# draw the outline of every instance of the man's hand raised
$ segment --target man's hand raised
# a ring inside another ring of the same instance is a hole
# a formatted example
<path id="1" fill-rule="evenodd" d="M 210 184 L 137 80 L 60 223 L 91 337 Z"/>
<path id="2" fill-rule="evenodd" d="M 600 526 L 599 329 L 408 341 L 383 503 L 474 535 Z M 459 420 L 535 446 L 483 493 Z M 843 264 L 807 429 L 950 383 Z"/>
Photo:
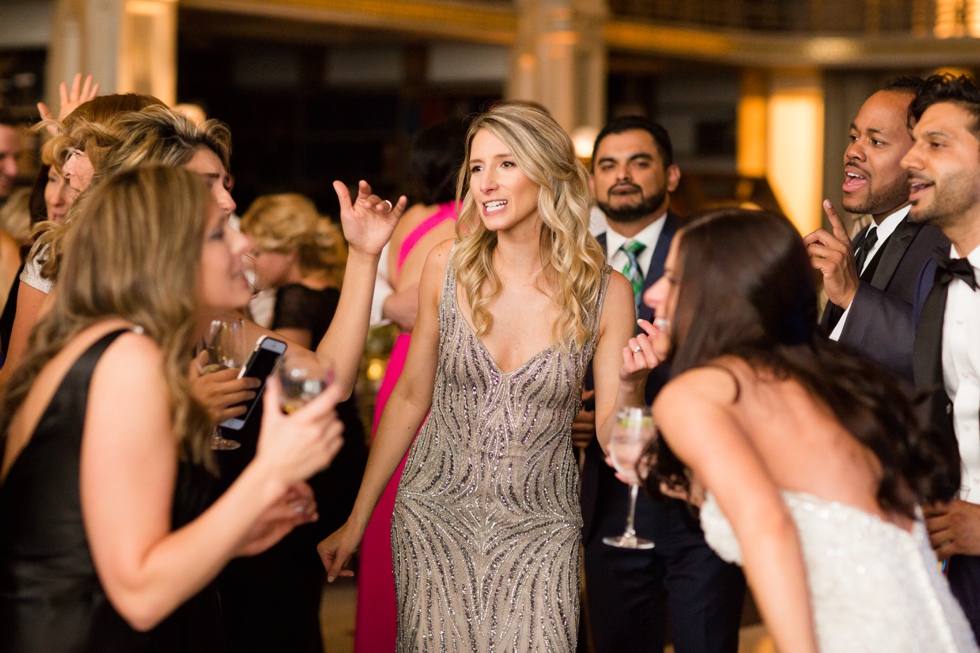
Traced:
<path id="1" fill-rule="evenodd" d="M 823 208 L 832 226 L 833 234 L 823 229 L 819 229 L 805 237 L 804 242 L 814 268 L 821 272 L 828 299 L 836 305 L 844 309 L 848 308 L 853 300 L 859 285 L 859 276 L 856 269 L 854 251 L 846 231 L 841 221 L 829 200 L 824 200 Z"/>

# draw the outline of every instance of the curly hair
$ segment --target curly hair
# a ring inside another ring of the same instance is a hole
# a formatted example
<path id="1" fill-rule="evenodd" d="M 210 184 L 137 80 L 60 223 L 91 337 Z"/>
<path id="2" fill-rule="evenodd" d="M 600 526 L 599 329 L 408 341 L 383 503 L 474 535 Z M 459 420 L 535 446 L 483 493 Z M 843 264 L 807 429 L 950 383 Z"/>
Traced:
<path id="1" fill-rule="evenodd" d="M 183 115 L 174 112 L 162 105 L 152 104 L 141 110 L 117 114 L 105 123 L 91 122 L 83 119 L 75 120 L 69 133 L 52 141 L 58 168 L 64 164 L 65 158 L 73 149 L 82 149 L 88 154 L 95 172 L 90 187 L 82 192 L 69 211 L 63 224 L 44 222 L 36 228 L 37 240 L 35 248 L 36 255 L 44 257 L 40 272 L 43 277 L 53 281 L 58 276 L 65 225 L 74 220 L 78 206 L 89 192 L 116 173 L 143 165 L 162 164 L 176 167 L 185 166 L 199 149 L 206 148 L 214 151 L 227 171 L 231 157 L 231 134 L 226 124 L 211 119 L 198 127 Z"/>
<path id="2" fill-rule="evenodd" d="M 242 217 L 241 230 L 252 238 L 259 250 L 286 253 L 296 250 L 300 267 L 304 274 L 322 272 L 336 288 L 342 284 L 347 256 L 347 247 L 340 229 L 328 218 L 319 214 L 313 202 L 307 197 L 297 194 L 277 194 L 258 197 Z"/>
<path id="3" fill-rule="evenodd" d="M 487 307 L 488 301 L 500 291 L 501 282 L 493 267 L 492 258 L 498 235 L 486 227 L 481 219 L 477 204 L 469 190 L 471 173 L 468 163 L 475 135 L 482 130 L 490 132 L 507 146 L 519 169 L 538 187 L 537 211 L 542 223 L 539 246 L 545 274 L 555 282 L 556 289 L 553 299 L 561 310 L 553 328 L 553 341 L 566 346 L 570 339 L 580 347 L 588 337 L 586 325 L 588 312 L 595 304 L 599 294 L 604 257 L 601 247 L 588 230 L 591 198 L 586 170 L 575 154 L 571 139 L 550 115 L 540 109 L 525 104 L 502 103 L 476 118 L 468 129 L 464 162 L 457 184 L 457 201 L 462 205 L 456 227 L 458 243 L 453 254 L 452 263 L 471 309 L 477 336 L 485 335 L 492 327 L 492 317 Z"/>
<path id="4" fill-rule="evenodd" d="M 812 269 L 800 235 L 784 217 L 761 211 L 728 208 L 696 216 L 679 231 L 677 304 L 673 320 L 671 375 L 676 376 L 724 356 L 734 356 L 747 362 L 754 370 L 797 382 L 818 402 L 830 409 L 840 423 L 878 458 L 883 471 L 876 497 L 880 506 L 914 518 L 916 504 L 953 498 L 961 485 L 958 446 L 925 427 L 899 382 L 875 363 L 826 338 L 816 330 L 817 303 Z M 662 439 L 656 439 L 647 450 L 646 460 L 653 463 L 647 478 L 647 490 L 657 496 L 660 482 L 688 490 L 688 470 Z"/>
<path id="5" fill-rule="evenodd" d="M 31 334 L 26 357 L 10 379 L 0 407 L 0 432 L 5 438 L 11 419 L 25 399 L 38 374 L 67 343 L 85 329 L 108 318 L 118 317 L 138 325 L 162 349 L 163 373 L 168 386 L 174 437 L 182 457 L 215 469 L 209 444 L 212 421 L 207 409 L 193 397 L 187 373 L 190 363 L 197 312 L 198 283 L 207 209 L 211 202 L 209 191 L 199 176 L 182 169 L 157 166 L 123 172 L 99 186 L 84 201 L 79 218 L 68 227 L 70 243 L 64 257 L 63 274 L 52 310 L 38 322 Z"/>

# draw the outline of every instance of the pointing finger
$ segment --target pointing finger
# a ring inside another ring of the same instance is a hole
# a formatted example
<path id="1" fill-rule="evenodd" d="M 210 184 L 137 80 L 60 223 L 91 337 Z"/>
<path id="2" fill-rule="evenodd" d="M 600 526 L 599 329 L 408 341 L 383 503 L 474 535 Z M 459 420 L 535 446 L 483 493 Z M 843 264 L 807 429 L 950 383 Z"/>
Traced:
<path id="1" fill-rule="evenodd" d="M 842 222 L 832 204 L 829 200 L 824 200 L 823 205 L 824 210 L 832 226 L 835 237 L 843 242 L 850 243 L 850 239 L 847 234 Z"/>

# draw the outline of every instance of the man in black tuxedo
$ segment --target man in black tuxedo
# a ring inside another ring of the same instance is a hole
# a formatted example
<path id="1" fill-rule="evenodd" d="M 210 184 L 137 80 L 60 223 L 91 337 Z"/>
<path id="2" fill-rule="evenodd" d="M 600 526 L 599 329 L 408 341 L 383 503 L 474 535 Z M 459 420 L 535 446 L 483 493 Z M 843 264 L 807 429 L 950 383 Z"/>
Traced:
<path id="1" fill-rule="evenodd" d="M 936 253 L 921 275 L 915 298 L 916 334 L 914 352 L 914 370 L 917 389 L 929 393 L 928 408 L 932 424 L 940 433 L 938 444 L 958 448 L 962 462 L 962 479 L 958 500 L 924 507 L 930 539 L 939 559 L 947 559 L 947 574 L 952 592 L 959 601 L 976 635 L 980 635 L 980 424 L 980 291 L 976 282 L 980 263 L 980 86 L 966 77 L 933 76 L 912 102 L 908 120 L 914 123 L 914 145 L 901 163 L 910 173 L 911 220 L 940 228 L 951 242 L 951 246 Z"/>
<path id="2" fill-rule="evenodd" d="M 909 220 L 909 197 L 908 174 L 899 164 L 912 145 L 907 120 L 908 106 L 924 83 L 920 78 L 904 77 L 892 81 L 863 104 L 850 129 L 850 144 L 844 154 L 843 208 L 851 213 L 872 215 L 872 223 L 850 240 L 830 202 L 825 200 L 824 208 L 833 228 L 833 235 L 821 228 L 805 238 L 813 266 L 822 273 L 829 301 L 820 323 L 829 337 L 853 348 L 911 381 L 914 328 L 912 321 L 912 303 L 918 274 L 936 247 L 949 244 L 939 229 Z"/>
<path id="3" fill-rule="evenodd" d="M 675 650 L 679 653 L 735 653 L 746 582 L 738 567 L 723 562 L 707 545 L 693 510 L 680 500 L 653 501 L 641 493 L 636 506 L 635 526 L 638 536 L 653 540 L 656 548 L 644 551 L 614 548 L 603 543 L 601 538 L 622 534 L 627 519 L 628 487 L 616 479 L 595 437 L 587 415 L 576 424 L 589 437 L 582 477 L 582 505 L 584 522 L 585 570 L 590 622 L 596 653 L 663 652 L 668 605 Z M 668 133 L 659 125 L 642 117 L 628 117 L 614 120 L 601 131 L 595 143 L 591 182 L 593 193 L 609 224 L 606 233 L 597 236 L 607 254 L 607 262 L 633 282 L 639 317 L 652 321 L 652 310 L 640 302 L 641 293 L 661 277 L 670 243 L 679 225 L 679 218 L 668 210 L 670 193 L 676 189 L 681 173 L 672 162 L 672 149 Z M 649 374 L 645 399 L 649 404 L 669 378 L 666 363 Z"/>

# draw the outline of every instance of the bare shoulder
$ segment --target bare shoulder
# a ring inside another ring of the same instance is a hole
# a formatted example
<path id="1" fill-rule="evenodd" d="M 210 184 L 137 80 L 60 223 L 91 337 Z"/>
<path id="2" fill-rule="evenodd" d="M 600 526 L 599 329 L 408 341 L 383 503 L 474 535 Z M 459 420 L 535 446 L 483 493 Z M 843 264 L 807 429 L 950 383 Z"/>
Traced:
<path id="1" fill-rule="evenodd" d="M 634 300 L 632 285 L 620 272 L 612 269 L 608 282 L 605 301 L 613 300 L 614 301 L 621 301 L 625 300 L 632 305 Z"/>
<path id="2" fill-rule="evenodd" d="M 659 420 L 672 418 L 676 413 L 683 413 L 730 407 L 738 396 L 739 386 L 733 372 L 719 366 L 703 366 L 686 371 L 670 381 L 658 394 L 653 406 L 654 414 Z"/>
<path id="3" fill-rule="evenodd" d="M 613 270 L 610 276 L 603 301 L 600 319 L 600 326 L 604 327 L 611 320 L 629 323 L 630 333 L 635 329 L 635 306 L 632 286 L 621 273 Z"/>
<path id="4" fill-rule="evenodd" d="M 427 255 L 423 273 L 423 278 L 427 275 L 435 274 L 444 275 L 455 240 L 451 239 L 447 239 L 434 246 Z"/>
<path id="5" fill-rule="evenodd" d="M 10 234 L 5 231 L 0 231 L 0 251 L 5 257 L 9 254 L 15 256 L 19 259 L 19 255 L 20 245 Z"/>
<path id="6" fill-rule="evenodd" d="M 435 306 L 439 302 L 451 251 L 455 241 L 451 240 L 446 240 L 433 247 L 427 255 L 421 278 L 419 289 L 419 296 L 420 302 L 428 302 Z"/>
<path id="7" fill-rule="evenodd" d="M 157 343 L 145 335 L 131 331 L 122 334 L 110 345 L 100 359 L 93 373 L 93 390 L 97 392 L 101 388 L 107 386 L 111 388 L 113 393 L 120 392 L 127 394 L 141 393 L 165 383 L 162 372 L 162 352 Z"/>

